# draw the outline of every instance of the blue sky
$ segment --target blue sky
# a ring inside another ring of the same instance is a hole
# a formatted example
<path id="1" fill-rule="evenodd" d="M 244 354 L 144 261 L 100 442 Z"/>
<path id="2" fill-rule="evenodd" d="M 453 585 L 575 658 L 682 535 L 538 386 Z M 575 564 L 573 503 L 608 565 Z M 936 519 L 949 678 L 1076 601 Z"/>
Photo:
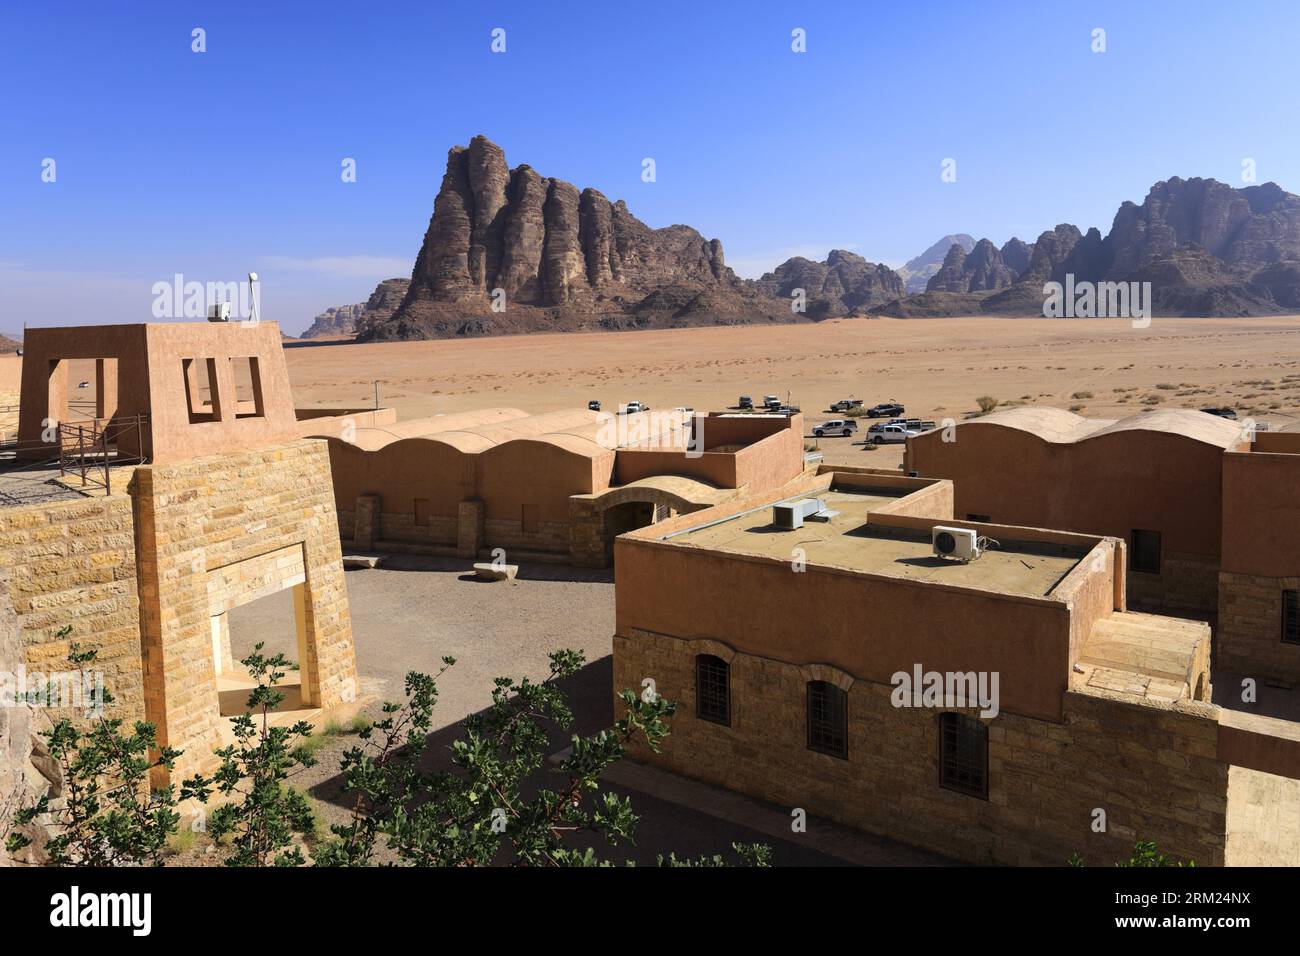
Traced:
<path id="1" fill-rule="evenodd" d="M 948 232 L 1030 240 L 1060 221 L 1107 229 L 1119 203 L 1174 175 L 1213 177 L 1242 186 L 1242 159 L 1254 159 L 1258 178 L 1300 192 L 1300 130 L 1295 107 L 1300 3 L 898 2 L 404 3 L 90 2 L 6 5 L 0 26 L 0 332 L 33 325 L 147 320 L 158 280 L 230 281 L 259 271 L 263 315 L 298 333 L 326 306 L 363 300 L 380 278 L 410 274 L 450 148 L 481 132 L 504 147 L 508 160 L 624 200 L 650 226 L 684 222 L 722 240 L 728 261 L 742 275 L 755 276 L 795 253 L 820 258 L 837 246 L 897 266 Z M 506 53 L 491 53 L 491 30 L 506 29 Z M 342 159 L 356 159 L 357 182 L 341 181 Z M 806 30 L 807 53 L 790 51 L 794 28 Z M 657 181 L 640 181 L 644 157 L 656 159 Z M 195 27 L 206 30 L 207 52 L 190 51 Z M 1106 30 L 1106 53 L 1091 52 L 1093 29 Z M 956 182 L 940 180 L 945 158 L 956 159 Z M 56 182 L 41 182 L 45 158 L 55 159 Z"/>

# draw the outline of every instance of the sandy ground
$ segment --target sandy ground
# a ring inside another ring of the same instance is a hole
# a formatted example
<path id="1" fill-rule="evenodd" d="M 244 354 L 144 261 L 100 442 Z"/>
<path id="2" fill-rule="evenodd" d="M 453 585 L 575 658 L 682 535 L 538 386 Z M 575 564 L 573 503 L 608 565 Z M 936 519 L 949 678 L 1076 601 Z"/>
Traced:
<path id="1" fill-rule="evenodd" d="M 400 343 L 293 346 L 285 351 L 298 405 L 370 407 L 378 380 L 381 403 L 397 407 L 401 419 L 503 404 L 543 412 L 601 400 L 607 410 L 634 399 L 659 407 L 689 406 L 701 411 L 731 407 L 740 395 L 777 394 L 803 407 L 809 426 L 823 419 L 828 403 L 846 397 L 904 402 L 910 416 L 960 419 L 976 410 L 976 397 L 990 395 L 1004 404 L 1054 405 L 1097 417 L 1122 417 L 1152 407 L 1229 406 L 1278 427 L 1300 419 L 1300 324 L 1295 316 L 1258 319 L 1154 319 L 1147 329 L 1135 329 L 1128 320 L 1068 320 L 972 318 L 915 320 L 845 319 L 807 325 L 712 328 L 602 334 L 566 334 Z M 860 446 L 842 439 L 822 442 L 828 461 L 860 463 L 867 459 Z M 894 467 L 902 457 L 896 448 L 870 456 L 872 466 Z"/>
<path id="2" fill-rule="evenodd" d="M 902 401 L 912 414 L 960 416 L 974 410 L 977 395 L 1044 404 L 1083 404 L 1088 415 L 1112 416 L 1134 413 L 1137 399 L 1155 393 L 1168 405 L 1191 407 L 1220 403 L 1294 420 L 1300 412 L 1300 381 L 1279 390 L 1282 378 L 1300 379 L 1300 317 L 1259 319 L 1157 319 L 1144 331 L 1118 320 L 1001 320 L 995 319 L 835 320 L 815 325 L 714 328 L 604 334 L 548 335 L 448 341 L 293 347 L 286 351 L 296 400 L 303 404 L 371 404 L 377 379 L 382 403 L 395 406 L 404 417 L 509 403 L 544 412 L 600 399 L 608 407 L 637 398 L 658 407 L 686 405 L 702 410 L 732 406 L 739 395 L 787 394 L 813 415 L 839 397 Z M 1091 390 L 1092 398 L 1072 397 Z"/>

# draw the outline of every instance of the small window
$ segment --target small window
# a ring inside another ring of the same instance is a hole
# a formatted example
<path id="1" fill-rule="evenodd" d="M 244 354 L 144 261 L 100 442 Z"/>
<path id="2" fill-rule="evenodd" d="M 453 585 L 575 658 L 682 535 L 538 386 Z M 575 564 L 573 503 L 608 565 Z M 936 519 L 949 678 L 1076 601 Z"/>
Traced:
<path id="1" fill-rule="evenodd" d="M 823 681 L 812 681 L 807 683 L 807 710 L 808 748 L 815 751 L 847 759 L 847 693 L 833 684 Z"/>
<path id="2" fill-rule="evenodd" d="M 966 517 L 967 521 L 982 523 L 991 523 L 991 516 L 984 514 L 968 513 Z"/>
<path id="3" fill-rule="evenodd" d="M 1282 628 L 1281 639 L 1283 643 L 1300 645 L 1300 590 L 1292 589 L 1282 590 Z"/>
<path id="4" fill-rule="evenodd" d="M 260 417 L 265 415 L 258 359 L 254 357 L 232 357 L 230 361 L 235 388 L 235 415 L 237 419 Z"/>
<path id="5" fill-rule="evenodd" d="M 536 504 L 522 504 L 521 527 L 521 531 L 525 533 L 537 533 L 539 524 L 539 506 Z"/>
<path id="6" fill-rule="evenodd" d="M 1131 541 L 1129 567 L 1132 571 L 1155 573 L 1160 573 L 1161 567 L 1161 534 L 1157 531 L 1134 529 L 1131 533 Z"/>
<path id="7" fill-rule="evenodd" d="M 714 655 L 699 655 L 696 659 L 696 715 L 701 719 L 730 726 L 729 689 L 729 664 Z"/>
<path id="8" fill-rule="evenodd" d="M 217 387 L 216 360 L 212 358 L 202 359 L 185 358 L 181 360 L 185 387 L 188 417 L 191 424 L 219 421 L 221 417 L 221 397 Z"/>
<path id="9" fill-rule="evenodd" d="M 962 714 L 948 712 L 940 716 L 940 741 L 941 787 L 983 799 L 988 797 L 988 727 L 977 719 Z"/>

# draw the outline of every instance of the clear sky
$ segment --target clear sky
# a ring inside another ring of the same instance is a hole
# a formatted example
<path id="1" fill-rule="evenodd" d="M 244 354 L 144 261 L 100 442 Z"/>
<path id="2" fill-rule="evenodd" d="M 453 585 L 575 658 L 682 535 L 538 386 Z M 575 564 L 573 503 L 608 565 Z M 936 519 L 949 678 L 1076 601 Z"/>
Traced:
<path id="1" fill-rule="evenodd" d="M 363 300 L 382 277 L 408 275 L 428 222 L 449 147 L 482 132 L 504 148 L 508 160 L 624 200 L 650 226 L 686 223 L 723 242 L 728 261 L 741 275 L 756 276 L 794 254 L 820 258 L 836 246 L 897 267 L 947 232 L 1030 240 L 1060 221 L 1107 230 L 1119 203 L 1174 175 L 1211 177 L 1242 186 L 1242 160 L 1254 160 L 1257 178 L 1300 192 L 1299 2 L 871 2 L 430 2 L 85 2 L 5 3 L 0 23 L 0 333 L 32 325 L 148 320 L 159 280 L 232 281 L 255 269 L 262 279 L 262 314 L 296 334 L 324 307 Z M 193 29 L 206 30 L 206 53 L 191 52 Z M 505 29 L 506 52 L 492 53 L 492 29 Z M 806 30 L 806 53 L 791 51 L 793 29 Z M 645 157 L 656 160 L 656 182 L 640 179 Z M 956 182 L 941 180 L 943 160 L 956 160 Z M 341 163 L 356 162 L 356 182 L 342 182 Z M 1095 28 L 1105 29 L 1105 53 L 1092 52 Z M 45 159 L 54 159 L 55 181 L 42 181 Z"/>

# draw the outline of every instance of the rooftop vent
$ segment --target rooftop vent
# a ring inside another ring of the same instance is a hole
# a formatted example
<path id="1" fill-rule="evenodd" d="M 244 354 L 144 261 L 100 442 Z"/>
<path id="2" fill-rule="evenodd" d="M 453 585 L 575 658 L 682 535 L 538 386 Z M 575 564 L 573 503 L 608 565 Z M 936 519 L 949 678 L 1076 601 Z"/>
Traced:
<path id="1" fill-rule="evenodd" d="M 813 519 L 825 511 L 824 503 L 821 499 L 813 498 L 807 498 L 789 502 L 784 502 L 773 505 L 773 523 L 775 527 L 784 530 L 792 530 L 802 527 L 805 519 Z"/>

